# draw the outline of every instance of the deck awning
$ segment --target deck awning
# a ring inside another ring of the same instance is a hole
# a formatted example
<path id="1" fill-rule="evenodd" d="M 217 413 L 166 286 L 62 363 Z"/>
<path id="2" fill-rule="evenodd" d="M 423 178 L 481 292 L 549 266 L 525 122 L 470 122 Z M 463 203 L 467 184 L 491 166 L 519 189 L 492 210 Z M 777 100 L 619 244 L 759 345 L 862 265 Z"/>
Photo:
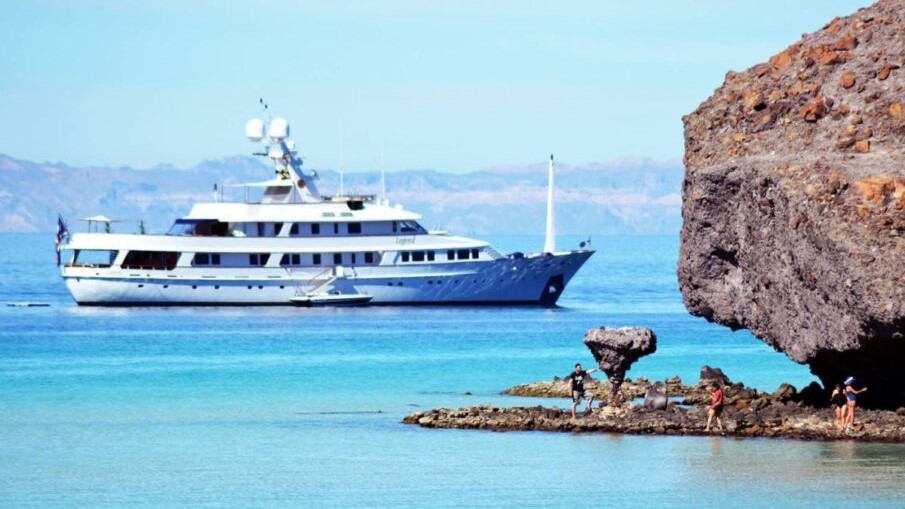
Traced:
<path id="1" fill-rule="evenodd" d="M 125 222 L 125 220 L 112 219 L 106 216 L 102 215 L 96 215 L 91 217 L 83 218 L 78 219 L 81 221 L 93 222 L 108 223 Z"/>

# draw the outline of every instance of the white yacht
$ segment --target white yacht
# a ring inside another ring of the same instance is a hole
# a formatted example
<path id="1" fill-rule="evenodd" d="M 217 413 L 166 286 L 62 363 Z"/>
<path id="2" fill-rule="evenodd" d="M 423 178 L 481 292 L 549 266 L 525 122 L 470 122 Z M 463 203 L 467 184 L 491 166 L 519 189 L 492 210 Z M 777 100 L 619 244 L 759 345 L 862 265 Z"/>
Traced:
<path id="1" fill-rule="evenodd" d="M 264 146 L 260 155 L 272 160 L 276 175 L 268 181 L 244 184 L 244 201 L 226 202 L 221 191 L 212 202 L 195 204 L 187 215 L 176 220 L 167 234 L 127 234 L 92 231 L 58 236 L 58 246 L 63 252 L 62 278 L 74 299 L 80 305 L 266 305 L 353 303 L 386 304 L 522 304 L 554 306 L 569 281 L 594 251 L 590 250 L 556 251 L 553 224 L 553 168 L 552 155 L 549 170 L 547 237 L 543 253 L 502 255 L 486 242 L 423 228 L 418 215 L 388 201 L 384 196 L 322 196 L 316 187 L 317 172 L 305 172 L 289 135 L 289 124 L 282 118 L 267 120 L 252 119 L 246 126 L 247 138 Z"/>

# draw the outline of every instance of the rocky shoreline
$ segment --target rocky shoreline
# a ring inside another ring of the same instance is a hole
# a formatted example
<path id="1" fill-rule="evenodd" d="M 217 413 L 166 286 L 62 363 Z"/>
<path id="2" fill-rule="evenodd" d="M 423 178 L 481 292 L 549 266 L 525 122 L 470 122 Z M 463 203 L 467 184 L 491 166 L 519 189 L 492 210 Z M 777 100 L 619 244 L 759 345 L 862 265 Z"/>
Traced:
<path id="1" fill-rule="evenodd" d="M 617 408 L 602 405 L 587 413 L 581 413 L 573 420 L 568 410 L 543 406 L 503 408 L 483 405 L 457 409 L 440 408 L 412 413 L 403 419 L 404 423 L 429 428 L 467 429 L 501 431 L 587 432 L 645 435 L 683 435 L 698 436 L 711 434 L 735 437 L 761 437 L 812 440 L 851 440 L 892 443 L 905 443 L 905 407 L 895 411 L 858 409 L 856 425 L 845 432 L 836 426 L 832 409 L 813 406 L 822 404 L 823 392 L 811 385 L 800 392 L 790 385 L 784 383 L 775 393 L 763 393 L 739 383 L 733 384 L 718 370 L 705 367 L 702 371 L 702 380 L 696 385 L 686 385 L 677 377 L 654 383 L 642 378 L 634 380 L 626 379 L 621 389 L 625 401 L 636 400 L 650 394 L 651 389 L 670 398 L 665 408 L 655 408 L 649 396 L 646 404 L 629 403 Z M 723 414 L 724 432 L 704 430 L 710 398 L 709 393 L 712 376 L 725 382 L 726 405 Z M 548 381 L 516 386 L 505 390 L 504 394 L 526 397 L 567 398 L 567 384 L 561 379 Z M 605 399 L 610 390 L 609 382 L 594 381 L 587 385 L 587 392 Z"/>
<path id="2" fill-rule="evenodd" d="M 724 415 L 725 432 L 721 433 L 717 430 L 707 433 L 704 429 L 707 413 L 706 406 L 687 409 L 675 406 L 664 410 L 647 410 L 641 406 L 629 405 L 619 408 L 594 409 L 591 415 L 581 415 L 573 421 L 568 410 L 538 406 L 502 408 L 490 406 L 477 406 L 458 409 L 435 409 L 425 412 L 416 412 L 405 417 L 403 422 L 429 428 L 467 429 L 501 431 L 594 432 L 644 435 L 707 435 L 712 434 L 736 437 L 761 437 L 832 441 L 837 440 L 853 440 L 892 443 L 905 443 L 905 417 L 890 411 L 867 410 L 859 414 L 859 424 L 845 432 L 834 426 L 831 409 L 802 409 L 790 403 L 771 405 L 758 411 L 740 411 Z"/>

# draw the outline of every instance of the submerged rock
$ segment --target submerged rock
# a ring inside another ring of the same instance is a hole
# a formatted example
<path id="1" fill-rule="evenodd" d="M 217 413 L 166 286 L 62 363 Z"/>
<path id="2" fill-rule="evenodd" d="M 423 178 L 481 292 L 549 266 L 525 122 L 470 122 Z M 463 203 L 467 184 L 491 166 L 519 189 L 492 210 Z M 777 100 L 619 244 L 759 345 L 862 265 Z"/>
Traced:
<path id="1" fill-rule="evenodd" d="M 683 220 L 678 277 L 685 304 L 691 313 L 736 329 L 745 328 L 798 363 L 807 363 L 827 388 L 852 375 L 868 390 L 859 401 L 868 406 L 895 408 L 905 403 L 905 271 L 905 68 L 905 5 L 899 0 L 883 0 L 850 16 L 833 20 L 820 30 L 806 36 L 766 62 L 739 73 L 728 72 L 722 87 L 684 119 L 686 176 L 683 187 Z"/>
<path id="2" fill-rule="evenodd" d="M 655 387 L 651 387 L 645 395 L 643 405 L 645 408 L 655 410 L 665 410 L 668 405 L 668 398 Z"/>

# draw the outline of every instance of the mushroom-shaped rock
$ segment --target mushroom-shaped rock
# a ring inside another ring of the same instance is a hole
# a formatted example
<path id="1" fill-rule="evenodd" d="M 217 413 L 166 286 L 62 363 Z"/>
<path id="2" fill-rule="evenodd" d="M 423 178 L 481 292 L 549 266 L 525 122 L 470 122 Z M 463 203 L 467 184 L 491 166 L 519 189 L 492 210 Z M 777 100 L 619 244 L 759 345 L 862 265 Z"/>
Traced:
<path id="1" fill-rule="evenodd" d="M 610 405 L 619 406 L 621 402 L 619 390 L 625 378 L 626 373 L 633 363 L 643 356 L 656 352 L 656 335 L 651 329 L 636 327 L 614 328 L 602 327 L 598 329 L 592 329 L 586 332 L 584 341 L 597 362 L 600 369 L 605 372 L 611 383 L 611 390 Z"/>

